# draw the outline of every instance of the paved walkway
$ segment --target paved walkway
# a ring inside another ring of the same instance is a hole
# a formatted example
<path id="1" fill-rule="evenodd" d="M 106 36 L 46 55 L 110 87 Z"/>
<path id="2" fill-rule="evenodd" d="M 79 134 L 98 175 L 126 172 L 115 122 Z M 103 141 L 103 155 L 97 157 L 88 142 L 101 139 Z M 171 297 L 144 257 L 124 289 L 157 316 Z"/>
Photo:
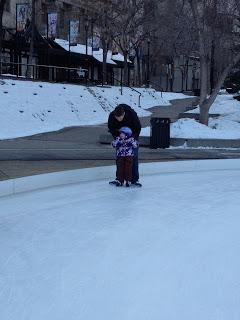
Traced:
<path id="1" fill-rule="evenodd" d="M 0 141 L 0 180 L 8 179 L 31 175 L 58 171 L 100 166 L 111 165 L 115 164 L 115 157 L 114 150 L 108 145 L 102 145 L 98 142 L 99 135 L 107 132 L 107 124 L 96 126 L 87 126 L 67 128 L 59 131 L 36 135 L 29 137 Z M 140 148 L 139 156 L 140 162 L 166 161 L 196 159 L 217 159 L 240 158 L 240 150 L 200 149 L 162 149 L 154 150 L 147 148 Z M 152 108 L 154 116 L 177 118 L 177 114 L 193 103 L 187 99 L 189 101 L 179 100 L 173 103 L 173 106 Z M 141 119 L 143 126 L 149 126 L 150 117 Z"/>
<path id="2" fill-rule="evenodd" d="M 155 117 L 163 117 L 170 118 L 172 123 L 178 119 L 179 114 L 184 112 L 188 110 L 190 108 L 195 108 L 196 102 L 197 104 L 197 100 L 196 96 L 191 98 L 172 100 L 171 103 L 172 105 L 168 106 L 154 107 L 147 109 L 152 112 L 152 116 Z M 151 117 L 145 117 L 141 119 L 141 121 L 143 126 L 149 126 L 150 120 Z"/>

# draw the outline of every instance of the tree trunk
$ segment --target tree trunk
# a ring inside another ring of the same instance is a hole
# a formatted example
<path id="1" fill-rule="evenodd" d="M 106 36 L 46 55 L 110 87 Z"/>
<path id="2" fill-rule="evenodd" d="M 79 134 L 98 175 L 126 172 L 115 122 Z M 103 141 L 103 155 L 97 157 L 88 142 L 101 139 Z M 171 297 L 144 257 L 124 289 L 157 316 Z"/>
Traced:
<path id="1" fill-rule="evenodd" d="M 212 41 L 211 50 L 211 54 L 210 69 L 210 92 L 212 92 L 214 88 L 214 69 L 215 61 L 214 63 L 215 47 L 215 43 L 213 39 Z"/>
<path id="2" fill-rule="evenodd" d="M 2 46 L 3 32 L 2 19 L 3 15 L 3 11 L 0 11 L 0 74 L 2 74 Z"/>
<path id="3" fill-rule="evenodd" d="M 208 65 L 206 56 L 201 56 L 200 59 L 200 99 L 199 104 L 202 104 L 205 99 L 206 99 L 208 91 Z"/>
<path id="4" fill-rule="evenodd" d="M 27 68 L 26 73 L 27 78 L 30 78 L 33 70 L 33 67 L 28 65 L 33 65 L 34 46 L 35 34 L 35 6 L 36 0 L 32 0 L 32 11 L 31 28 L 31 35 L 30 46 L 29 55 L 28 64 Z"/>
<path id="5" fill-rule="evenodd" d="M 128 76 L 128 56 L 126 52 L 123 52 L 124 58 L 124 85 L 128 85 L 128 79 L 129 81 Z"/>
<path id="6" fill-rule="evenodd" d="M 240 58 L 240 53 L 238 53 L 233 60 L 233 62 L 224 69 L 217 82 L 210 96 L 207 99 L 207 95 L 206 97 L 200 104 L 199 102 L 200 114 L 200 123 L 207 125 L 208 125 L 209 115 L 209 110 L 212 105 L 214 102 L 224 82 L 224 81 L 228 74 L 234 66 L 235 65 L 239 62 Z"/>
<path id="7" fill-rule="evenodd" d="M 107 52 L 108 52 L 106 40 L 104 39 L 102 39 L 103 51 L 103 57 L 102 74 L 102 85 L 107 84 Z"/>
<path id="8" fill-rule="evenodd" d="M 206 125 L 206 126 L 208 125 L 209 117 L 209 112 L 210 106 L 207 100 L 204 101 L 206 102 L 204 102 L 199 106 L 200 110 L 199 122 L 202 124 Z"/>
<path id="9" fill-rule="evenodd" d="M 140 87 L 142 85 L 142 81 L 141 78 L 142 80 L 141 73 L 141 66 L 139 53 L 139 49 L 137 48 L 136 54 L 137 60 L 137 83 Z"/>
<path id="10" fill-rule="evenodd" d="M 2 48 L 3 32 L 3 14 L 4 8 L 6 1 L 7 0 L 1 0 L 0 3 L 0 74 L 2 74 Z"/>

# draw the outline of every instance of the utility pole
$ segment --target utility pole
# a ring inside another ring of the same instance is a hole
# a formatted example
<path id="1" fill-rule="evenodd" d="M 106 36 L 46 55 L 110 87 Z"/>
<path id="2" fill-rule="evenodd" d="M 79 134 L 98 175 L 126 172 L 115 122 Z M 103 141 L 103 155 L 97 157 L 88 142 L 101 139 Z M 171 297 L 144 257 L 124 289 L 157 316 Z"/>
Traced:
<path id="1" fill-rule="evenodd" d="M 30 78 L 31 76 L 31 69 L 30 65 L 33 65 L 33 60 L 34 48 L 35 32 L 35 28 L 36 10 L 35 5 L 36 7 L 36 0 L 32 0 L 32 8 L 31 25 L 31 34 L 30 43 L 29 56 L 27 70 L 27 78 Z"/>
<path id="2" fill-rule="evenodd" d="M 87 84 L 87 83 L 89 75 L 89 66 L 88 51 L 88 34 L 89 24 L 89 20 L 88 16 L 86 16 L 85 21 L 85 46 L 86 52 L 85 50 L 86 57 L 87 71 L 88 69 L 87 74 L 85 72 L 85 76 L 86 86 Z"/>
<path id="3" fill-rule="evenodd" d="M 147 86 L 149 89 L 150 85 L 150 38 L 148 38 L 147 43 Z"/>
<path id="4" fill-rule="evenodd" d="M 3 32 L 3 24 L 1 23 L 3 23 L 2 19 L 3 21 L 3 13 L 6 2 L 6 0 L 0 0 L 0 75 L 2 72 L 2 48 Z"/>

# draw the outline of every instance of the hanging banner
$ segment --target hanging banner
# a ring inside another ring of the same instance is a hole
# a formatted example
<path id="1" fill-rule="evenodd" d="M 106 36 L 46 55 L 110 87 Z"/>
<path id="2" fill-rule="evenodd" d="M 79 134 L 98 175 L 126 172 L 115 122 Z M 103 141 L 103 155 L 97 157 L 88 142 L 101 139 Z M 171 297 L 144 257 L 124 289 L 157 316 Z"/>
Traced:
<path id="1" fill-rule="evenodd" d="M 23 4 L 16 4 L 16 31 L 19 32 L 25 31 L 27 23 L 28 23 L 29 19 L 29 4 L 25 4 L 27 3 Z"/>
<path id="2" fill-rule="evenodd" d="M 74 46 L 77 45 L 77 42 L 79 34 L 80 21 L 78 20 L 70 20 L 69 23 L 69 40 L 70 46 Z"/>
<path id="3" fill-rule="evenodd" d="M 87 43 L 88 47 L 92 47 L 93 39 L 94 38 L 90 37 L 87 39 Z"/>
<path id="4" fill-rule="evenodd" d="M 48 13 L 48 28 L 47 37 L 50 38 L 56 38 L 57 34 L 57 13 Z"/>

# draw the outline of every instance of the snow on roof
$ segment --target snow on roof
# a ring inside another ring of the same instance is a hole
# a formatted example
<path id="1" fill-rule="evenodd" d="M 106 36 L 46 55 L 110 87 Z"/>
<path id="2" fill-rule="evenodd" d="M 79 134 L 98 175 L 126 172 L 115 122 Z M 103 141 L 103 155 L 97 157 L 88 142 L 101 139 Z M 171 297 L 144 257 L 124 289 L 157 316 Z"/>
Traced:
<path id="1" fill-rule="evenodd" d="M 93 51 L 92 53 L 92 47 L 89 47 L 88 45 L 88 54 L 89 56 L 93 56 L 97 61 L 102 62 L 103 62 L 103 49 L 100 48 L 98 51 Z M 86 46 L 82 44 L 78 44 L 74 46 L 70 46 L 70 52 L 82 54 L 86 55 Z M 55 39 L 54 41 L 64 49 L 67 51 L 69 51 L 69 43 L 67 40 L 61 39 Z M 107 58 L 107 63 L 109 64 L 116 65 L 116 64 L 112 59 L 112 52 L 110 51 L 108 51 Z M 119 54 L 122 58 L 123 60 L 123 55 Z M 115 56 L 114 59 L 115 61 Z"/>
<path id="2" fill-rule="evenodd" d="M 103 62 L 103 49 L 100 48 L 98 51 L 93 51 L 93 57 L 97 60 L 101 62 Z M 110 51 L 108 51 L 107 56 L 107 63 L 115 65 L 117 64 L 112 60 L 112 52 Z"/>
<path id="3" fill-rule="evenodd" d="M 118 54 L 112 54 L 112 60 L 117 61 L 124 62 L 124 56 L 120 53 L 116 53 Z M 127 61 L 130 63 L 132 62 L 128 59 Z"/>
<path id="4" fill-rule="evenodd" d="M 77 44 L 76 46 L 72 46 L 70 47 L 70 51 L 74 53 L 85 54 L 86 52 L 86 46 L 81 44 Z M 55 39 L 54 41 L 64 49 L 67 51 L 69 51 L 69 42 L 67 40 L 61 39 Z M 88 52 L 92 51 L 92 48 L 90 47 L 88 47 Z"/>

